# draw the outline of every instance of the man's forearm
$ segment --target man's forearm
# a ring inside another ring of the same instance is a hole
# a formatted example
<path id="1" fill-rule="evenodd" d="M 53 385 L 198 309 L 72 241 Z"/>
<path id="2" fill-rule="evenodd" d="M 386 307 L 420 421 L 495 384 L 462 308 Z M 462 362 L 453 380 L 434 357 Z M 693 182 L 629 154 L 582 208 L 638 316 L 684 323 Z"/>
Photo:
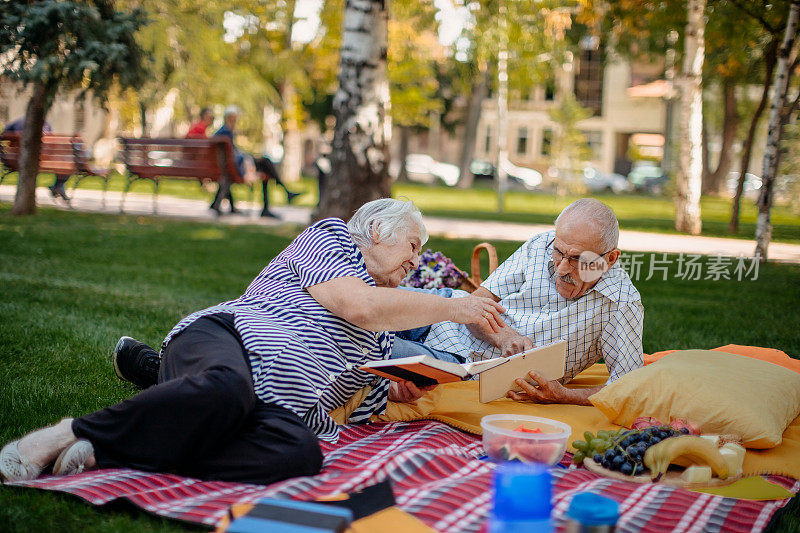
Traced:
<path id="1" fill-rule="evenodd" d="M 565 397 L 563 403 L 578 405 L 588 406 L 592 405 L 588 398 L 601 390 L 603 387 L 602 385 L 597 387 L 573 389 L 567 388 L 565 390 Z"/>

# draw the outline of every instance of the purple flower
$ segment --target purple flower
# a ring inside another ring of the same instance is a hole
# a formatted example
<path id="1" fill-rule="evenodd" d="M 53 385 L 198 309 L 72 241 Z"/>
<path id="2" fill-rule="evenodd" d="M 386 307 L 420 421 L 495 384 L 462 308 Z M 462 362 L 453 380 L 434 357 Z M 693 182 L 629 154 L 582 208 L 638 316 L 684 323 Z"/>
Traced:
<path id="1" fill-rule="evenodd" d="M 464 277 L 463 273 L 458 269 L 452 261 L 441 252 L 433 252 L 429 249 L 421 254 L 418 268 L 410 273 L 400 284 L 402 286 L 418 288 L 458 288 L 463 281 Z"/>

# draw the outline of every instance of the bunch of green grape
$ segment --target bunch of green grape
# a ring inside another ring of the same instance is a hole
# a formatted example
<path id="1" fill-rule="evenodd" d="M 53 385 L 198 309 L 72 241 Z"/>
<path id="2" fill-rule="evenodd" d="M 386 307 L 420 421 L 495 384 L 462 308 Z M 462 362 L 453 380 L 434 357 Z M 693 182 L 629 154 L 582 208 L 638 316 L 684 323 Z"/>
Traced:
<path id="1" fill-rule="evenodd" d="M 602 454 L 613 447 L 617 438 L 625 429 L 614 431 L 601 430 L 595 435 L 589 431 L 585 431 L 583 436 L 585 440 L 577 440 L 572 443 L 573 448 L 575 448 L 576 452 L 573 457 L 573 462 L 578 465 L 582 464 L 585 457 L 592 457 L 597 454 Z"/>
<path id="2" fill-rule="evenodd" d="M 572 459 L 575 464 L 582 464 L 586 457 L 590 457 L 598 464 L 608 469 L 615 470 L 627 475 L 635 475 L 645 470 L 643 458 L 647 448 L 658 443 L 662 440 L 689 433 L 687 428 L 678 429 L 667 426 L 653 426 L 640 430 L 628 430 L 622 429 L 610 432 L 602 430 L 598 432 L 597 437 L 587 430 L 584 434 L 585 440 L 578 440 L 573 442 L 573 447 L 577 450 Z"/>

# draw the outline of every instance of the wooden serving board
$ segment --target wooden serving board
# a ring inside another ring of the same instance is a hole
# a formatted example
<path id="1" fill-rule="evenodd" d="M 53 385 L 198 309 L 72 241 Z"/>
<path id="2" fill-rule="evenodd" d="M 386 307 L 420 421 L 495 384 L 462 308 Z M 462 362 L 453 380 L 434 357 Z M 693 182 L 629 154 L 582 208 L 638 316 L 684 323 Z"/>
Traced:
<path id="1" fill-rule="evenodd" d="M 658 483 L 690 489 L 701 489 L 724 486 L 732 483 L 741 478 L 741 475 L 728 477 L 725 480 L 714 477 L 707 483 L 689 483 L 680 478 L 680 476 L 684 469 L 678 470 L 669 470 L 661 478 Z M 653 482 L 649 474 L 631 476 L 622 474 L 620 472 L 608 469 L 597 463 L 591 458 L 585 458 L 583 464 L 588 470 L 613 479 L 636 483 L 649 483 Z"/>

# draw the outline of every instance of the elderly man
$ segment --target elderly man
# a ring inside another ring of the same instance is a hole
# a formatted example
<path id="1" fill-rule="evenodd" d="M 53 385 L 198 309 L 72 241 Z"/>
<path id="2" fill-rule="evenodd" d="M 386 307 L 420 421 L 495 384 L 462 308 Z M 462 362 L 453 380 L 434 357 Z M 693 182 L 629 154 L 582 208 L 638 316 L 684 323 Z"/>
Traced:
<path id="1" fill-rule="evenodd" d="M 583 370 L 603 358 L 610 374 L 609 382 L 642 365 L 642 342 L 643 308 L 640 296 L 626 272 L 619 266 L 618 223 L 612 210 L 600 201 L 588 198 L 578 200 L 565 208 L 556 220 L 556 230 L 534 236 L 525 243 L 486 280 L 474 295 L 492 298 L 508 311 L 503 317 L 507 325 L 497 333 L 489 333 L 477 327 L 444 322 L 433 325 L 423 343 L 428 349 L 464 355 L 481 351 L 484 357 L 506 356 L 562 339 L 567 341 L 567 363 L 563 382 L 567 382 Z M 547 403 L 563 403 L 589 405 L 588 397 L 602 388 L 568 389 L 559 381 L 546 381 L 533 372 L 531 376 L 536 385 L 518 379 L 523 392 L 509 394 L 513 399 Z"/>

